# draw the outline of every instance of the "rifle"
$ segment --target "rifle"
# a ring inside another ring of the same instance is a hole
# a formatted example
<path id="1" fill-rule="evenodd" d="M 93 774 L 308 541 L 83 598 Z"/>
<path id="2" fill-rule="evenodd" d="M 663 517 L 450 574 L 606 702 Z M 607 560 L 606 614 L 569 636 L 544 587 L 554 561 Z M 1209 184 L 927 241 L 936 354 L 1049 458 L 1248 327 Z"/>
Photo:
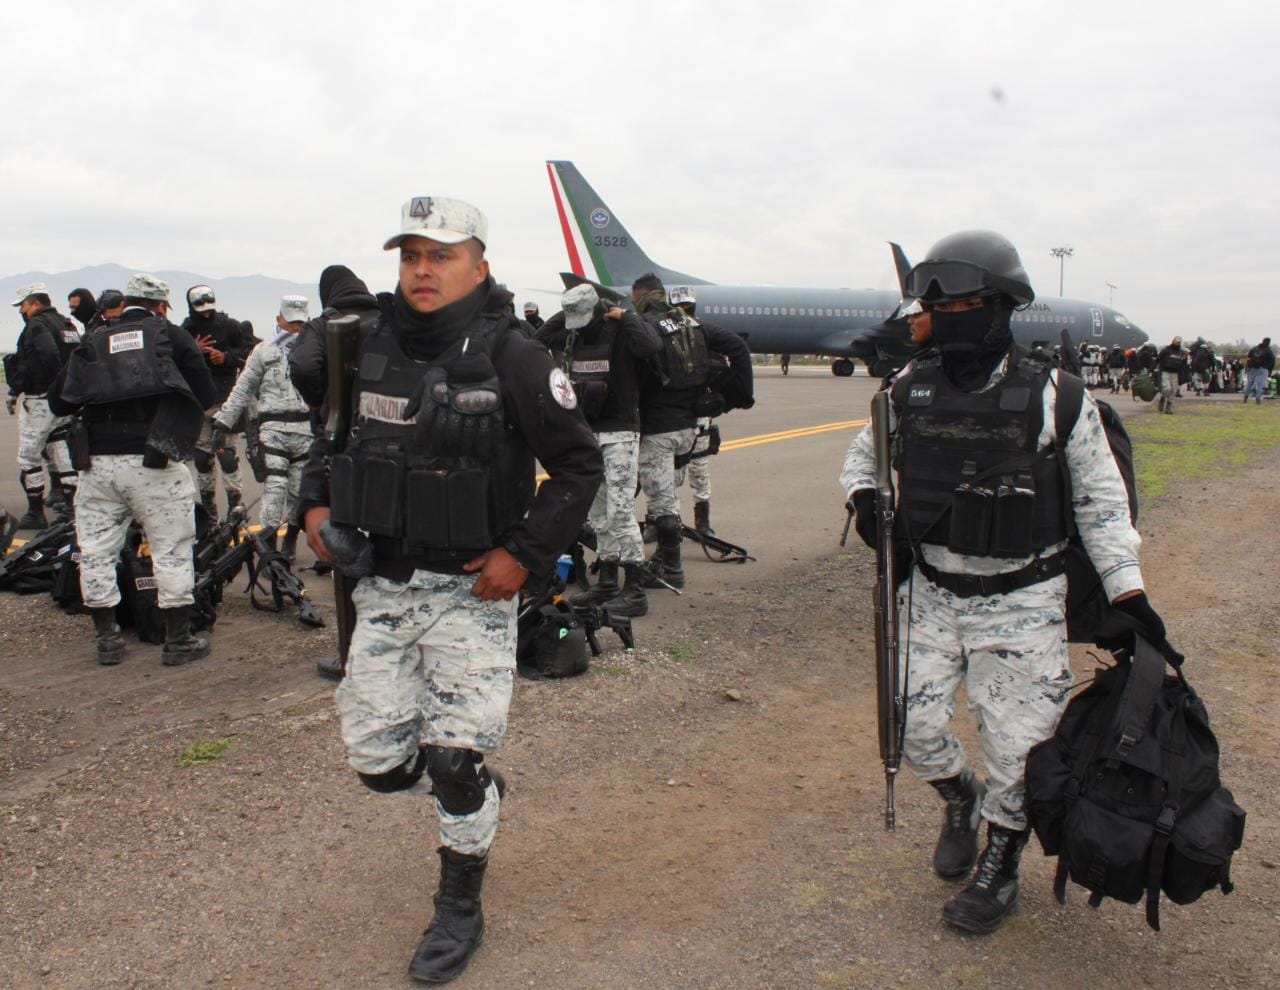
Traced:
<path id="1" fill-rule="evenodd" d="M 239 573 L 241 567 L 250 562 L 253 548 L 249 540 L 241 540 L 232 544 L 224 550 L 206 567 L 198 573 L 194 589 L 194 595 L 197 599 L 206 598 L 212 606 L 221 600 L 221 588 Z"/>
<path id="2" fill-rule="evenodd" d="M 258 418 L 245 412 L 245 439 L 246 459 L 250 466 L 255 479 L 260 484 L 266 483 L 267 475 L 267 467 L 265 459 L 265 453 L 260 440 L 260 426 Z"/>
<path id="3" fill-rule="evenodd" d="M 65 541 L 74 541 L 75 537 L 74 524 L 69 520 L 56 523 L 42 531 L 4 558 L 0 559 L 0 589 L 18 575 L 24 566 L 38 563 L 55 554 Z"/>
<path id="4" fill-rule="evenodd" d="M 347 440 L 353 376 L 358 350 L 360 317 L 353 315 L 331 318 L 326 322 L 327 388 L 328 415 L 324 434 L 331 455 L 341 452 Z M 340 674 L 345 675 L 351 640 L 356 620 L 355 608 L 351 598 L 355 582 L 336 567 L 332 570 Z"/>
<path id="5" fill-rule="evenodd" d="M 325 626 L 324 620 L 315 612 L 313 604 L 306 595 L 304 585 L 292 572 L 284 555 L 269 544 L 262 532 L 251 533 L 246 542 L 250 548 L 251 555 L 249 592 L 252 607 L 259 610 L 280 612 L 285 598 L 299 609 L 299 619 L 302 624 L 315 629 Z M 257 592 L 262 591 L 259 581 L 264 571 L 269 579 L 274 608 L 259 603 Z"/>
<path id="6" fill-rule="evenodd" d="M 250 507 L 241 503 L 231 509 L 224 520 L 207 533 L 195 546 L 195 573 L 203 574 L 225 550 L 235 544 L 239 534 L 247 519 Z M 233 573 L 227 579 L 234 578 Z"/>
<path id="7" fill-rule="evenodd" d="M 889 397 L 888 391 L 879 391 L 872 400 L 871 413 L 876 470 L 877 564 L 874 617 L 875 621 L 875 650 L 879 746 L 886 779 L 885 827 L 887 831 L 895 831 L 894 783 L 900 768 L 905 721 L 905 696 L 899 682 L 897 587 L 894 547 L 895 496 L 892 479 L 890 457 Z"/>
<path id="8" fill-rule="evenodd" d="M 603 606 L 585 604 L 570 606 L 581 622 L 593 656 L 599 656 L 602 651 L 596 634 L 600 629 L 607 628 L 617 633 L 625 649 L 635 649 L 635 642 L 630 617 L 612 616 Z"/>
<path id="9" fill-rule="evenodd" d="M 700 544 L 707 558 L 713 562 L 724 562 L 743 563 L 756 560 L 745 548 L 735 545 L 712 534 L 705 534 L 682 523 L 681 530 L 684 538 Z M 712 549 L 718 553 L 719 557 L 713 557 L 711 553 Z"/>

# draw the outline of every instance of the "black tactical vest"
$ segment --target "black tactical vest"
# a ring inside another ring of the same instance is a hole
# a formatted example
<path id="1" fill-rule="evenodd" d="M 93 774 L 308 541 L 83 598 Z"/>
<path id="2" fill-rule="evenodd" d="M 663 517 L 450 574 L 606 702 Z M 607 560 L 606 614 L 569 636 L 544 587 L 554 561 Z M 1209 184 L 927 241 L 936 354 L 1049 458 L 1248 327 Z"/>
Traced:
<path id="1" fill-rule="evenodd" d="M 81 339 L 81 334 L 70 319 L 51 308 L 46 308 L 32 317 L 31 323 L 40 322 L 52 336 L 57 346 L 61 363 L 66 364 Z"/>
<path id="2" fill-rule="evenodd" d="M 608 393 L 612 371 L 611 356 L 619 330 L 619 322 L 605 319 L 595 339 L 589 343 L 578 328 L 567 332 L 562 367 L 572 382 L 583 414 L 589 425 L 593 425 L 603 412 Z"/>
<path id="3" fill-rule="evenodd" d="M 353 392 L 352 427 L 343 453 L 331 459 L 330 512 L 334 522 L 363 529 L 373 535 L 379 556 L 401 559 L 420 558 L 425 562 L 464 562 L 492 547 L 496 538 L 519 518 L 532 478 L 526 456 L 505 430 L 498 453 L 485 463 L 468 456 L 442 457 L 419 445 L 415 421 L 404 419 L 406 407 L 431 364 L 412 360 L 397 344 L 393 330 L 384 319 L 372 333 L 362 335 Z M 510 328 L 501 323 L 494 331 L 471 334 L 469 348 L 486 346 L 492 359 Z"/>
<path id="4" fill-rule="evenodd" d="M 1047 548 L 1067 539 L 1065 491 L 1052 443 L 1042 450 L 1036 447 L 1043 424 L 1043 391 L 1048 380 L 1048 368 L 1014 350 L 1011 371 L 993 387 L 981 392 L 965 392 L 950 384 L 937 359 L 920 365 L 895 383 L 891 394 L 898 423 L 894 455 L 900 478 L 899 534 L 910 541 L 939 545 L 967 555 L 1018 558 Z"/>
<path id="5" fill-rule="evenodd" d="M 663 343 L 663 366 L 667 379 L 666 387 L 676 389 L 699 387 L 706 384 L 709 364 L 708 351 L 705 334 L 698 321 L 678 308 L 674 308 L 657 318 L 656 325 Z"/>
<path id="6" fill-rule="evenodd" d="M 82 341 L 74 350 L 67 365 L 62 397 L 66 401 L 77 405 L 94 406 L 128 401 L 176 392 L 198 402 L 172 357 L 172 343 L 168 331 L 170 324 L 164 317 L 156 314 L 131 312 Z"/>

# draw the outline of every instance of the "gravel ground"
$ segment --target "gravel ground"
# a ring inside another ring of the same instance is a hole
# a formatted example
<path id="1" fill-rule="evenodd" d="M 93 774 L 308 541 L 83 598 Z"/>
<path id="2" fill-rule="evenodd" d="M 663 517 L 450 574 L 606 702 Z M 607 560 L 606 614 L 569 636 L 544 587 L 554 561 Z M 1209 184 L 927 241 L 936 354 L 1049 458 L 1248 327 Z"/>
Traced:
<path id="1" fill-rule="evenodd" d="M 486 890 L 487 942 L 456 986 L 589 988 L 1062 987 L 1263 987 L 1280 985 L 1279 809 L 1275 592 L 1280 570 L 1271 540 L 1279 451 L 1224 477 L 1181 486 L 1144 510 L 1144 572 L 1220 734 L 1223 776 L 1249 814 L 1246 842 L 1234 865 L 1235 894 L 1162 909 L 1164 932 L 1147 931 L 1139 907 L 1110 903 L 1091 911 L 1077 887 L 1062 908 L 1051 898 L 1052 863 L 1028 848 L 1021 912 L 993 937 L 961 937 L 942 926 L 938 909 L 952 890 L 927 867 L 940 811 L 932 791 L 905 775 L 898 789 L 898 832 L 884 833 L 870 651 L 871 555 L 859 547 L 792 565 L 782 583 L 756 584 L 747 566 L 706 595 L 717 608 L 678 608 L 636 624 L 641 649 L 623 654 L 612 636 L 588 675 L 568 682 L 520 682 L 500 765 L 511 782 Z M 137 648 L 108 682 L 90 661 L 83 618 L 62 617 L 43 599 L 0 598 L 0 890 L 0 987 L 407 987 L 404 966 L 429 913 L 436 872 L 431 809 L 418 798 L 369 794 L 344 766 L 329 690 L 309 672 L 319 641 L 287 617 L 252 615 L 233 599 L 218 627 L 218 654 L 192 668 L 162 669 L 151 648 Z M 183 768 L 178 756 L 195 740 L 231 740 L 216 762 Z M 1094 663 L 1082 649 L 1073 658 L 1082 678 Z"/>

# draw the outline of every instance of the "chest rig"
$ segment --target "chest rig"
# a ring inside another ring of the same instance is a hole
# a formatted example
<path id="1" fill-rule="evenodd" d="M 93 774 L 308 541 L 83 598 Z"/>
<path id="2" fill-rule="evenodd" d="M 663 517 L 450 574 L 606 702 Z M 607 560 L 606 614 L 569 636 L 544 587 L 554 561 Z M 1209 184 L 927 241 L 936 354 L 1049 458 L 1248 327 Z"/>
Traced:
<path id="1" fill-rule="evenodd" d="M 191 397 L 190 387 L 174 362 L 167 320 L 162 316 L 148 314 L 140 317 L 130 316 L 112 323 L 87 339 L 83 346 L 75 348 L 68 363 L 62 395 L 66 401 L 80 405 L 104 405 L 177 392 Z"/>
<path id="2" fill-rule="evenodd" d="M 403 352 L 386 321 L 362 338 L 353 391 L 352 427 L 344 452 L 332 458 L 330 487 L 332 521 L 370 532 L 380 555 L 442 562 L 466 560 L 491 547 L 502 526 L 502 481 L 510 444 L 501 419 L 501 406 L 496 414 L 497 439 L 471 451 L 459 446 L 456 435 L 445 438 L 443 430 L 422 430 L 414 418 L 404 419 L 411 400 L 431 403 L 432 397 L 420 395 L 424 381 L 435 382 L 443 400 L 451 390 L 445 370 L 464 345 L 473 352 L 481 348 L 492 359 L 507 329 L 487 323 L 432 362 L 415 361 Z"/>
<path id="3" fill-rule="evenodd" d="M 668 380 L 666 386 L 673 389 L 700 387 L 706 384 L 709 370 L 709 359 L 705 333 L 698 321 L 678 308 L 673 308 L 658 318 L 656 325 L 663 344 L 663 367 Z"/>
<path id="4" fill-rule="evenodd" d="M 981 392 L 966 392 L 951 385 L 937 360 L 923 364 L 894 384 L 891 395 L 898 423 L 893 455 L 900 475 L 901 505 L 898 517 L 899 535 L 912 542 L 945 546 L 955 552 L 976 556 L 1018 558 L 1041 551 L 1067 539 L 1065 494 L 1052 443 L 1041 450 L 1036 447 L 1043 424 L 1043 391 L 1048 380 L 1048 369 L 1015 351 L 1010 360 L 1013 369 L 991 388 Z"/>
<path id="5" fill-rule="evenodd" d="M 572 383 L 584 416 L 589 424 L 599 418 L 608 395 L 610 378 L 612 371 L 612 353 L 619 329 L 616 321 L 606 319 L 593 340 L 588 341 L 580 329 L 568 330 L 566 339 L 562 367 Z"/>

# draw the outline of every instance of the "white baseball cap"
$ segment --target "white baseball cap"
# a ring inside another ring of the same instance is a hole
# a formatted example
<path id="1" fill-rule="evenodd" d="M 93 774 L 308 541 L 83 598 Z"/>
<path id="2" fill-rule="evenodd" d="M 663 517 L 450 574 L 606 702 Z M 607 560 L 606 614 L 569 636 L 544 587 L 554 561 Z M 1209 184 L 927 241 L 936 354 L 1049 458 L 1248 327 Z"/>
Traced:
<path id="1" fill-rule="evenodd" d="M 483 245 L 487 244 L 487 219 L 478 208 L 462 200 L 439 197 L 414 197 L 401 207 L 401 231 L 384 242 L 384 250 L 391 250 L 399 246 L 407 236 L 420 236 L 443 244 L 458 244 L 474 238 Z"/>
<path id="2" fill-rule="evenodd" d="M 299 295 L 284 295 L 281 300 L 279 314 L 286 323 L 309 320 L 308 301 L 307 297 Z"/>
<path id="3" fill-rule="evenodd" d="M 216 310 L 216 296 L 211 287 L 206 285 L 197 285 L 188 290 L 187 299 L 189 307 L 192 312 L 204 312 Z"/>
<path id="4" fill-rule="evenodd" d="M 24 286 L 19 289 L 16 299 L 12 303 L 13 306 L 19 306 L 28 298 L 33 295 L 40 294 L 44 294 L 48 295 L 48 290 L 46 284 L 42 282 L 36 282 Z"/>

